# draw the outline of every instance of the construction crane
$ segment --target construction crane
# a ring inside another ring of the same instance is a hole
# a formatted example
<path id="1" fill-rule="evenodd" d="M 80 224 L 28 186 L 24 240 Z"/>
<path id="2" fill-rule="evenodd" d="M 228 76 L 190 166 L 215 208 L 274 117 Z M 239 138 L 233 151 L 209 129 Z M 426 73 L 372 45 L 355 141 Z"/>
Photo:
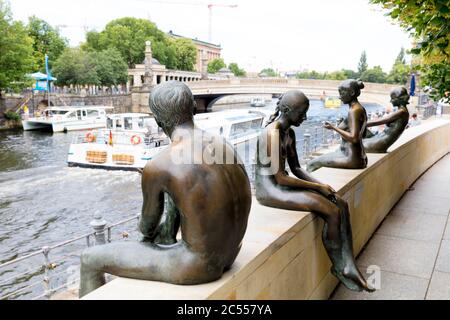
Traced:
<path id="1" fill-rule="evenodd" d="M 213 14 L 213 7 L 221 7 L 234 8 L 238 7 L 238 5 L 234 5 L 218 4 L 210 3 L 208 4 L 200 2 L 189 2 L 169 1 L 147 0 L 136 0 L 141 2 L 150 3 L 154 3 L 174 5 L 180 5 L 203 6 L 207 6 L 207 7 L 209 11 L 209 16 L 208 37 L 208 41 L 212 43 L 212 34 Z"/>

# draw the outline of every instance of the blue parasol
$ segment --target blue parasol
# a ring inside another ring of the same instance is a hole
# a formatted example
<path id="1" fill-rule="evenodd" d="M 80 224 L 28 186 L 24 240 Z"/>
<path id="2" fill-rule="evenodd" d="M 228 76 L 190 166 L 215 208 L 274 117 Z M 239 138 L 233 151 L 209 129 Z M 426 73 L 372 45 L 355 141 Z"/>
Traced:
<path id="1" fill-rule="evenodd" d="M 411 75 L 410 92 L 410 96 L 415 96 L 416 82 L 415 78 L 415 74 L 413 74 Z"/>

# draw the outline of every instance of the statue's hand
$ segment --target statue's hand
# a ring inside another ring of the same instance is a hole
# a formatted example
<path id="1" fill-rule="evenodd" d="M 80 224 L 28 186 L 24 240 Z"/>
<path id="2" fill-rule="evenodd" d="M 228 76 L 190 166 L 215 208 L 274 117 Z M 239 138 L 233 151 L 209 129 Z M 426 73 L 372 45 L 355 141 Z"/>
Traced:
<path id="1" fill-rule="evenodd" d="M 321 185 L 318 190 L 321 194 L 328 198 L 334 197 L 334 195 L 336 192 L 331 186 L 327 185 Z"/>
<path id="2" fill-rule="evenodd" d="M 333 129 L 334 126 L 330 123 L 327 121 L 326 120 L 323 124 L 324 128 L 328 129 L 330 129 L 328 130 Z"/>

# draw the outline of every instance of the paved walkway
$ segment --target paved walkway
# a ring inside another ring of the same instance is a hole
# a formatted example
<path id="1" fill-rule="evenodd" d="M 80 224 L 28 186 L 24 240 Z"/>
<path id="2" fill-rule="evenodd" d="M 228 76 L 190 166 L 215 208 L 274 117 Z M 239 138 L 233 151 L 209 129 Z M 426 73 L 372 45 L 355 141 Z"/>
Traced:
<path id="1" fill-rule="evenodd" d="M 393 209 L 383 222 L 357 259 L 358 266 L 364 274 L 368 266 L 377 265 L 381 270 L 381 289 L 372 294 L 352 292 L 340 285 L 331 298 L 348 300 L 385 299 L 389 300 L 404 299 L 450 299 L 450 224 L 449 220 L 450 208 L 450 153 L 431 168 L 420 178 L 416 182 Z M 370 273 L 365 275 L 370 278 Z"/>

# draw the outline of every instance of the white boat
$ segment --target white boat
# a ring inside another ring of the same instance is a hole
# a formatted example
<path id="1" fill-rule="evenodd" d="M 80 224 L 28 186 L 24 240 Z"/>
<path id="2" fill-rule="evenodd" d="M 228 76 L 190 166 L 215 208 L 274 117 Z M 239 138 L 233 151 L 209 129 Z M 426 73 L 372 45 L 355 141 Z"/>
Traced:
<path id="1" fill-rule="evenodd" d="M 50 107 L 44 110 L 41 116 L 29 118 L 22 121 L 23 126 L 23 130 L 27 131 L 30 130 L 50 130 L 54 132 L 59 132 L 79 130 L 86 130 L 106 127 L 106 110 L 113 109 L 113 107 L 99 106 L 82 106 L 78 107 Z"/>
<path id="2" fill-rule="evenodd" d="M 73 166 L 99 168 L 108 169 L 133 170 L 142 169 L 149 160 L 167 146 L 170 142 L 168 138 L 157 125 L 155 120 L 149 114 L 139 113 L 126 113 L 118 114 L 108 115 L 106 120 L 107 128 L 102 130 L 90 131 L 83 135 L 76 136 L 69 149 L 68 158 L 68 165 Z"/>
<path id="3" fill-rule="evenodd" d="M 107 116 L 107 130 L 90 131 L 84 135 L 76 137 L 70 147 L 68 157 L 68 166 L 75 166 L 108 169 L 133 170 L 139 170 L 145 167 L 146 163 L 167 146 L 171 142 L 157 125 L 155 120 L 147 114 L 128 113 L 130 114 L 118 114 Z M 227 110 L 214 113 L 200 114 L 194 116 L 196 125 L 202 130 L 222 136 L 234 146 L 257 137 L 262 127 L 266 115 L 261 112 L 239 109 L 241 110 Z"/>
<path id="4" fill-rule="evenodd" d="M 265 105 L 265 100 L 263 98 L 257 97 L 259 98 L 252 98 L 250 104 L 253 107 L 264 107 Z"/>

